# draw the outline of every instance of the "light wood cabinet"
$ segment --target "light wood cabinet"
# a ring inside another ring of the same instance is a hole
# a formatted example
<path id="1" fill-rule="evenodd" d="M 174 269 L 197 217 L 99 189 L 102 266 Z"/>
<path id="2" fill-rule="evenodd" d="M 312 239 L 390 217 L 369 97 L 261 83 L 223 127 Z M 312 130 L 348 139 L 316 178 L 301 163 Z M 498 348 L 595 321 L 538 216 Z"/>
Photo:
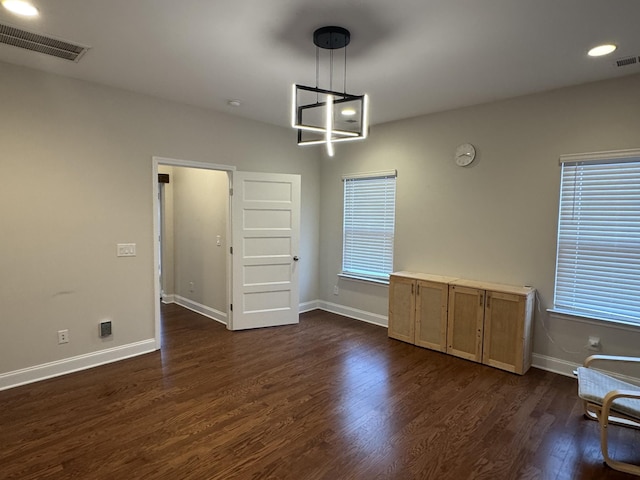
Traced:
<path id="1" fill-rule="evenodd" d="M 389 293 L 389 336 L 409 343 L 439 351 L 446 352 L 447 346 L 446 340 L 447 330 L 447 309 L 449 290 L 449 282 L 455 278 L 410 272 L 398 272 L 391 275 Z"/>
<path id="2" fill-rule="evenodd" d="M 389 302 L 389 337 L 495 367 L 523 375 L 531 366 L 532 328 L 535 290 L 531 288 L 505 285 L 411 272 L 395 272 L 390 277 Z"/>
<path id="3" fill-rule="evenodd" d="M 533 311 L 535 289 L 528 287 L 519 287 L 466 280 L 456 280 L 450 284 L 448 318 L 448 338 L 447 353 L 519 374 L 524 374 L 531 365 L 531 346 Z"/>

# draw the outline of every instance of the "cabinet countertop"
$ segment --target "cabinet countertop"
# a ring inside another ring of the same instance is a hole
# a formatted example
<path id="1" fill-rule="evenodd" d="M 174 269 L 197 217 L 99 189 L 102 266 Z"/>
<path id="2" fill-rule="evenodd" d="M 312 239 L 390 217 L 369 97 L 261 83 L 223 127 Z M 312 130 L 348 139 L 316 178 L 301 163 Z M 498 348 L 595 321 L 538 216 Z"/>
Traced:
<path id="1" fill-rule="evenodd" d="M 390 276 L 394 276 L 419 280 L 441 283 L 449 284 L 458 279 L 454 277 L 422 273 L 406 271 L 400 271 L 398 272 L 393 272 Z"/>
<path id="2" fill-rule="evenodd" d="M 480 289 L 504 293 L 528 296 L 535 292 L 534 287 L 508 285 L 488 282 L 484 281 L 471 280 L 454 277 L 424 273 L 407 271 L 400 271 L 391 273 L 391 276 L 441 283 L 457 286 Z"/>
<path id="3" fill-rule="evenodd" d="M 457 279 L 450 283 L 452 285 L 487 290 L 504 293 L 528 296 L 536 291 L 533 287 L 523 286 L 517 286 L 493 283 L 480 281 L 461 279 Z"/>

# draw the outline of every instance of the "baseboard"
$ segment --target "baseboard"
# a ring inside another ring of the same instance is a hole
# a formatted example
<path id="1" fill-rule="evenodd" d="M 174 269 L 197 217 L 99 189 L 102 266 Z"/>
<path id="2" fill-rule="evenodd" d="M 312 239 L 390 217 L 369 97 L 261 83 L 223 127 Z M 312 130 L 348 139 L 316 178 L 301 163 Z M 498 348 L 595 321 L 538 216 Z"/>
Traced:
<path id="1" fill-rule="evenodd" d="M 226 321 L 227 315 L 224 313 L 209 307 L 200 304 L 180 296 L 171 294 L 172 295 L 163 295 L 162 302 L 166 304 L 175 303 L 226 325 Z M 320 300 L 316 300 L 299 304 L 299 313 L 305 313 L 319 308 Z"/>
<path id="2" fill-rule="evenodd" d="M 317 308 L 333 313 L 339 314 L 351 318 L 386 328 L 388 327 L 388 317 L 386 316 L 364 311 L 350 307 L 320 300 L 317 300 Z"/>
<path id="3" fill-rule="evenodd" d="M 318 309 L 320 309 L 320 305 L 319 307 L 320 301 L 318 300 L 314 300 L 316 301 L 305 302 L 300 304 L 299 307 L 299 313 L 303 313 Z"/>
<path id="4" fill-rule="evenodd" d="M 222 324 L 227 325 L 227 314 L 210 307 L 188 299 L 178 295 L 172 295 L 174 303 L 214 320 Z"/>
<path id="5" fill-rule="evenodd" d="M 168 304 L 175 303 L 175 295 L 173 294 L 168 294 L 170 295 L 163 294 L 162 297 L 162 303 Z"/>
<path id="6" fill-rule="evenodd" d="M 575 363 L 556 358 L 533 353 L 532 358 L 532 366 L 536 368 L 570 377 L 574 377 L 573 372 L 580 364 Z"/>
<path id="7" fill-rule="evenodd" d="M 583 365 L 576 363 L 567 361 L 534 353 L 532 356 L 532 366 L 544 370 L 574 378 L 573 370 Z M 626 382 L 637 385 L 640 385 L 640 378 L 621 374 L 607 370 L 600 369 L 605 373 Z"/>
<path id="8" fill-rule="evenodd" d="M 386 328 L 388 324 L 388 317 L 341 305 L 321 300 L 315 300 L 299 303 L 299 313 L 303 313 L 318 309 L 338 314 Z M 163 303 L 175 303 L 226 325 L 227 314 L 177 295 L 163 295 Z"/>
<path id="9" fill-rule="evenodd" d="M 105 364 L 156 351 L 156 343 L 154 338 L 146 340 L 64 359 L 6 373 L 0 375 L 0 391 L 11 388 L 95 367 Z"/>

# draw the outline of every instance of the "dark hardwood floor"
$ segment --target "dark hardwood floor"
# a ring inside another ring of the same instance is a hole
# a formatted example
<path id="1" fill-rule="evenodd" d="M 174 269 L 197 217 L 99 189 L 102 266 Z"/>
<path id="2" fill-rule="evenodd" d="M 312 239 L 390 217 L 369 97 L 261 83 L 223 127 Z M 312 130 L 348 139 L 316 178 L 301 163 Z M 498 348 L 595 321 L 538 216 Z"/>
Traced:
<path id="1" fill-rule="evenodd" d="M 582 417 L 574 379 L 534 369 L 522 377 L 389 339 L 385 329 L 320 311 L 302 314 L 300 325 L 231 333 L 221 325 L 175 305 L 163 306 L 163 349 L 158 352 L 53 379 L 0 392 L 0 479 L 377 479 L 622 479 L 635 478 L 612 470 L 602 464 L 597 424 Z M 611 427 L 613 456 L 640 461 L 640 431 Z"/>

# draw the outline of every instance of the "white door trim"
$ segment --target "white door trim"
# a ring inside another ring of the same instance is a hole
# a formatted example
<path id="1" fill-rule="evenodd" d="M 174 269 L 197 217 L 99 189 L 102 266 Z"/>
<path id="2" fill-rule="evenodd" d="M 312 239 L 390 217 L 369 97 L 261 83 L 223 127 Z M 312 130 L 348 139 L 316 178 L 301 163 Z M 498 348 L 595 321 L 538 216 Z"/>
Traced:
<path id="1" fill-rule="evenodd" d="M 157 214 L 159 206 L 158 191 L 158 166 L 162 165 L 234 172 L 237 168 L 234 166 L 185 160 L 165 157 L 152 156 L 152 195 L 153 203 L 152 208 L 153 230 L 153 275 L 154 295 L 153 299 L 154 309 L 154 332 L 155 346 L 158 351 L 161 347 L 160 296 L 159 274 L 158 270 L 159 260 L 159 249 L 157 240 L 160 234 L 160 227 Z M 231 256 L 227 250 L 227 298 L 231 298 Z M 226 238 L 230 238 L 231 226 L 231 212 L 229 211 L 227 217 L 226 234 Z M 229 307 L 227 304 L 227 318 L 230 319 Z M 229 210 L 231 207 L 231 200 L 229 203 Z"/>

